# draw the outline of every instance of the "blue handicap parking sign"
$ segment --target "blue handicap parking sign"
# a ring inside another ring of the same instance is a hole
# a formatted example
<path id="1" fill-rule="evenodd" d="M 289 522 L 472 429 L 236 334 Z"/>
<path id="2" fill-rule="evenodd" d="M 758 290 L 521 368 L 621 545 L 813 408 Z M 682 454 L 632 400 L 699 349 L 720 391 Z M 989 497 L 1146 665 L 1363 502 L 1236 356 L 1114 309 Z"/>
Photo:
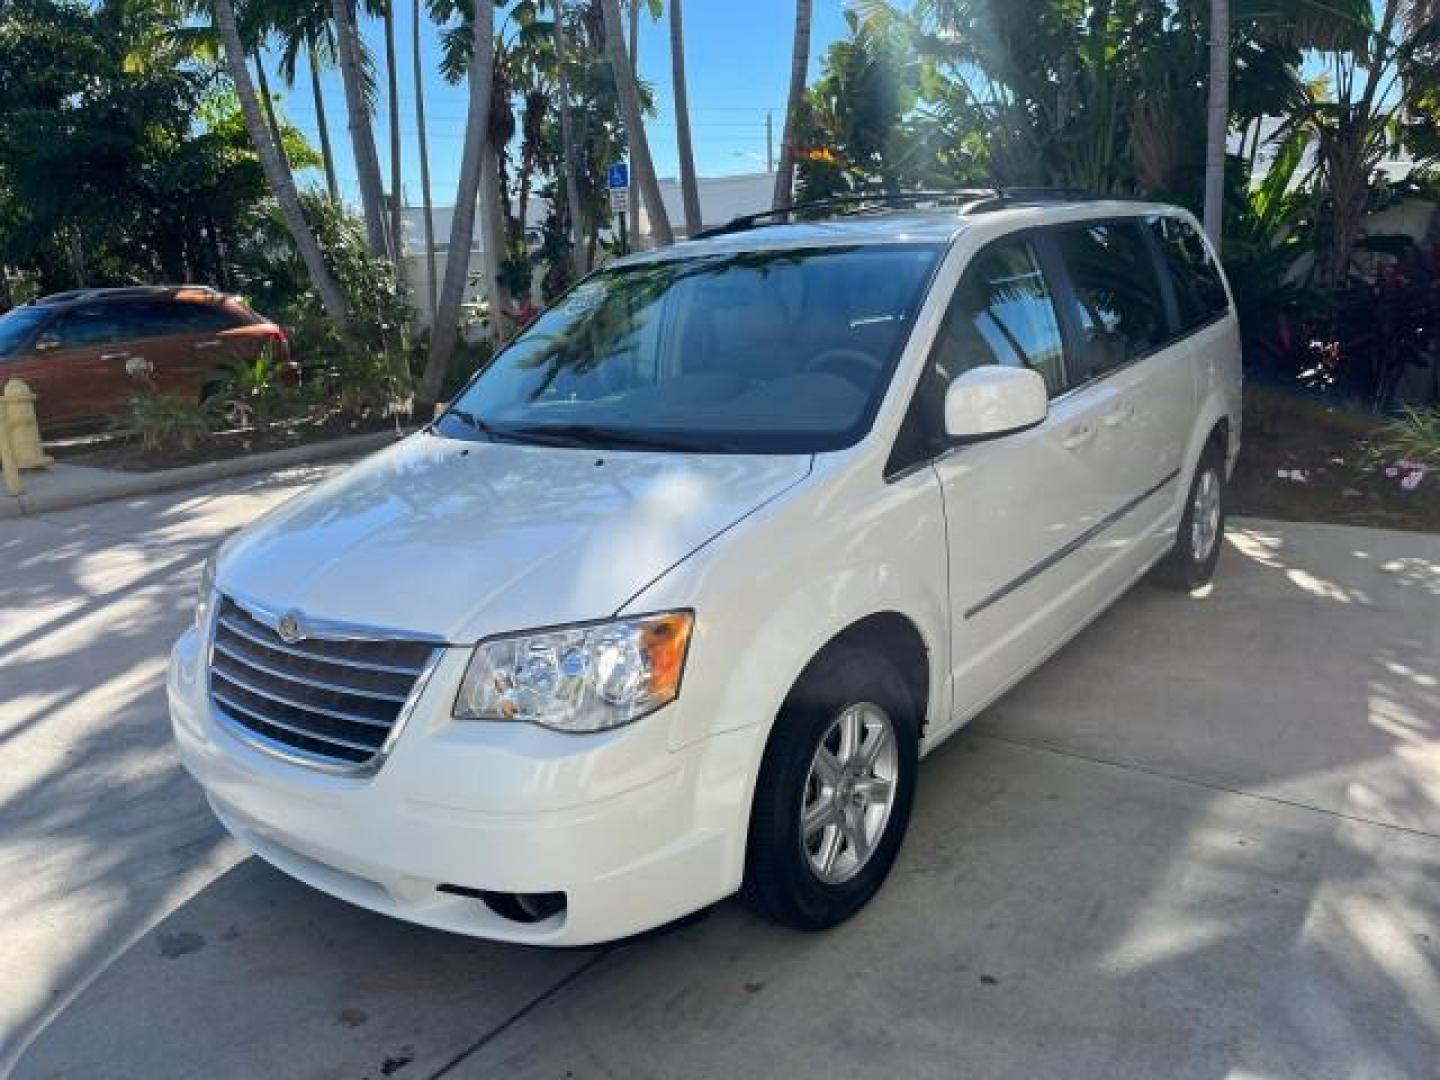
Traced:
<path id="1" fill-rule="evenodd" d="M 629 187 L 629 174 L 628 165 L 623 162 L 618 162 L 609 166 L 607 173 L 607 186 L 612 189 Z"/>

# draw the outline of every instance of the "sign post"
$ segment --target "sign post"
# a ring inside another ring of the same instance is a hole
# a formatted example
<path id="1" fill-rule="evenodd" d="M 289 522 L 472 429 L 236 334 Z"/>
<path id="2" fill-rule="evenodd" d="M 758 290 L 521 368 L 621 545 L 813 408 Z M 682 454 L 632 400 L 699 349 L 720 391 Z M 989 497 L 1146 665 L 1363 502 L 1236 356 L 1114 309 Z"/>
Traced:
<path id="1" fill-rule="evenodd" d="M 607 170 L 607 184 L 612 212 L 619 214 L 621 244 L 622 250 L 628 253 L 630 249 L 626 223 L 629 199 L 629 167 L 624 161 L 611 164 Z"/>

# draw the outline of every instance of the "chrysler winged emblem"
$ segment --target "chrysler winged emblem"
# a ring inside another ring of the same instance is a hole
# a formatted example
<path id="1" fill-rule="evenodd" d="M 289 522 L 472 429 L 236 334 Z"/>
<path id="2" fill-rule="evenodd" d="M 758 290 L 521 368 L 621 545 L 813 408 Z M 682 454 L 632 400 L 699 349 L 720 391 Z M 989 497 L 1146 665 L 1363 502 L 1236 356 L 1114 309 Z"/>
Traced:
<path id="1" fill-rule="evenodd" d="M 287 613 L 279 621 L 276 629 L 281 640 L 287 644 L 294 644 L 305 637 L 298 615 L 294 613 Z"/>

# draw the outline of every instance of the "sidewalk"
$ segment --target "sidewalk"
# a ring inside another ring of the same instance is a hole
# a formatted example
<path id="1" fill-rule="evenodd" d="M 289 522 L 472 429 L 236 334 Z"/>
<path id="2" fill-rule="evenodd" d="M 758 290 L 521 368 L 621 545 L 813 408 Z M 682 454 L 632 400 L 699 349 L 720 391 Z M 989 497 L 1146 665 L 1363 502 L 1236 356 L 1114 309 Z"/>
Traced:
<path id="1" fill-rule="evenodd" d="M 143 473 L 104 469 L 58 463 L 44 469 L 23 472 L 23 493 L 15 498 L 0 492 L 0 520 L 4 520 L 207 483 L 216 480 L 287 467 L 367 454 L 397 441 L 394 432 L 385 431 L 296 446 L 211 462 Z"/>

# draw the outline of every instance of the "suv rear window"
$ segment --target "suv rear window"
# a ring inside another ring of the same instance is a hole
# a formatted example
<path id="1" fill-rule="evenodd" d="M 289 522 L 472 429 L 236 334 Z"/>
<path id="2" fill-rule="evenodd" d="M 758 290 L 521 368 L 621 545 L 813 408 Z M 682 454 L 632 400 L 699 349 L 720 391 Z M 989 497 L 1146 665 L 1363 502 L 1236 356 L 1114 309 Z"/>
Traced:
<path id="1" fill-rule="evenodd" d="M 1192 329 L 1224 313 L 1228 308 L 1228 298 L 1218 269 L 1199 233 L 1182 218 L 1159 216 L 1148 219 L 1147 223 L 1154 237 L 1174 287 L 1182 332 Z"/>

